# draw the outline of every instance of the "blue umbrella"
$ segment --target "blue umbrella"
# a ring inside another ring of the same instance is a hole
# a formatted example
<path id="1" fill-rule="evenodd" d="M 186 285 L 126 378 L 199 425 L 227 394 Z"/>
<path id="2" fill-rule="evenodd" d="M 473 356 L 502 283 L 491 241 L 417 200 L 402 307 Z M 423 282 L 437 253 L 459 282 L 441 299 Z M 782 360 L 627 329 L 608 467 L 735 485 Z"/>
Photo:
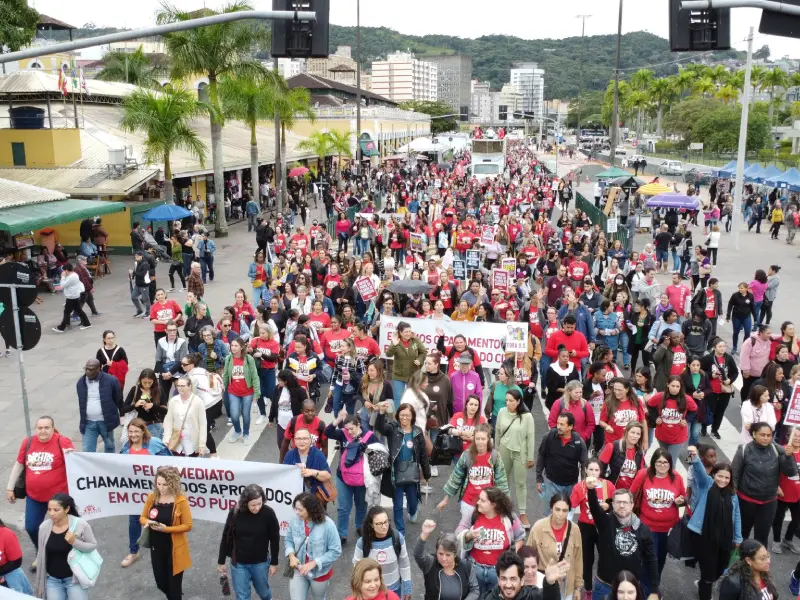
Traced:
<path id="1" fill-rule="evenodd" d="M 149 210 L 142 215 L 142 219 L 150 221 L 172 221 L 179 220 L 192 215 L 192 212 L 180 206 L 172 204 L 164 204 Z"/>

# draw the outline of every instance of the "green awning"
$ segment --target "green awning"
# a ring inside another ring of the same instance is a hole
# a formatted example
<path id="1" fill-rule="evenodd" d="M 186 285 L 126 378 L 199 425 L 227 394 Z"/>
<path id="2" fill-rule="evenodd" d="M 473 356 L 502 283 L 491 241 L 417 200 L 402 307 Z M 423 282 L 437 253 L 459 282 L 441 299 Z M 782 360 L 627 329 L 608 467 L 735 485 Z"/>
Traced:
<path id="1" fill-rule="evenodd" d="M 359 143 L 361 148 L 362 156 L 367 157 L 378 156 L 379 154 L 376 141 L 371 140 L 361 140 Z"/>
<path id="2" fill-rule="evenodd" d="M 124 203 L 105 201 L 68 199 L 22 206 L 0 209 L 0 231 L 7 231 L 11 236 L 23 232 L 34 231 L 51 226 L 70 222 L 100 215 L 124 211 L 126 207 Z"/>

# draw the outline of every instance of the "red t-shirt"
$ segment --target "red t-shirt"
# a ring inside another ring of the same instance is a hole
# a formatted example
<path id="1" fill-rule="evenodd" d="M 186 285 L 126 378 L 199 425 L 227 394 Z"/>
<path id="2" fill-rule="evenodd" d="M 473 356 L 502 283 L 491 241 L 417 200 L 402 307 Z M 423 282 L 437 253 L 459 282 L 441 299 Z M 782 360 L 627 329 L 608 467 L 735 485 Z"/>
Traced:
<path id="1" fill-rule="evenodd" d="M 678 410 L 677 401 L 671 398 L 667 399 L 665 407 L 661 408 L 663 393 L 657 391 L 647 402 L 648 406 L 656 408 L 660 411 L 658 415 L 662 420 L 662 423 L 657 425 L 655 429 L 655 438 L 661 442 L 668 444 L 684 444 L 688 439 L 688 426 L 680 423 L 686 416 L 686 412 L 696 412 L 697 408 L 696 402 L 690 396 L 686 395 L 686 409 L 683 413 Z"/>
<path id="2" fill-rule="evenodd" d="M 150 315 L 150 320 L 155 319 L 163 321 L 175 320 L 182 311 L 178 305 L 174 300 L 167 299 L 163 304 L 155 303 L 151 306 Z M 166 323 L 157 324 L 154 325 L 154 332 L 165 332 L 166 328 Z"/>
<path id="3" fill-rule="evenodd" d="M 400 600 L 396 593 L 388 589 L 384 592 L 380 592 L 373 600 Z M 345 599 L 348 600 L 359 600 L 354 596 L 350 596 Z"/>
<path id="4" fill-rule="evenodd" d="M 486 488 L 494 485 L 493 468 L 490 464 L 490 458 L 491 454 L 488 452 L 481 455 L 477 455 L 472 465 L 466 475 L 467 479 L 467 483 L 462 501 L 469 505 L 474 505 L 481 491 Z"/>
<path id="5" fill-rule="evenodd" d="M 675 499 L 679 496 L 685 496 L 685 487 L 683 478 L 679 473 L 674 473 L 674 481 L 670 480 L 669 476 L 663 478 L 655 477 L 651 480 L 648 476 L 647 469 L 641 469 L 637 474 L 630 489 L 635 495 L 638 490 L 642 488 L 642 496 L 641 509 L 639 515 L 643 523 L 647 525 L 653 532 L 666 533 L 679 522 L 680 518 L 678 506 L 675 505 Z"/>
<path id="6" fill-rule="evenodd" d="M 13 531 L 7 527 L 0 527 L 0 567 L 8 563 L 6 562 L 20 560 L 22 557 L 22 553 L 19 541 Z"/>
<path id="7" fill-rule="evenodd" d="M 510 540 L 501 516 L 497 515 L 493 518 L 488 518 L 480 513 L 473 526 L 473 529 L 484 528 L 486 533 L 482 539 L 476 538 L 473 543 L 473 547 L 470 553 L 471 556 L 476 563 L 486 566 L 492 566 L 496 565 L 501 554 L 510 547 Z"/>
<path id="8" fill-rule="evenodd" d="M 716 296 L 715 298 L 714 290 L 707 288 L 705 290 L 706 298 L 706 302 L 705 313 L 708 318 L 713 318 L 717 317 Z"/>
<path id="9" fill-rule="evenodd" d="M 42 443 L 35 435 L 31 439 L 31 444 L 26 456 L 27 437 L 22 443 L 16 461 L 26 466 L 26 488 L 27 494 L 30 498 L 39 502 L 48 502 L 55 493 L 68 493 L 68 488 L 63 450 L 74 449 L 72 442 L 67 438 L 55 433 L 48 442 Z"/>
<path id="10" fill-rule="evenodd" d="M 337 287 L 341 279 L 341 275 L 337 274 L 338 275 L 326 275 L 324 282 L 325 292 L 326 296 L 330 296 L 333 289 Z"/>
<path id="11" fill-rule="evenodd" d="M 594 525 L 594 520 L 588 505 L 587 487 L 584 481 L 582 481 L 574 486 L 570 497 L 571 505 L 580 507 L 579 518 L 579 522 Z M 616 488 L 611 482 L 601 479 L 597 488 L 598 501 L 605 501 L 612 497 Z"/>
<path id="12" fill-rule="evenodd" d="M 474 418 L 470 421 L 467 420 L 463 412 L 457 412 L 450 418 L 450 425 L 457 427 L 463 431 L 468 432 L 474 432 L 476 425 L 486 423 L 487 421 L 486 417 L 481 414 L 478 420 Z M 468 449 L 472 442 L 464 440 L 463 443 L 463 448 L 465 452 Z"/>
<path id="13" fill-rule="evenodd" d="M 241 397 L 252 395 L 254 392 L 253 388 L 248 386 L 245 379 L 244 364 L 244 358 L 234 358 L 232 360 L 233 364 L 231 378 L 228 388 L 228 393 Z"/>
<path id="14" fill-rule="evenodd" d="M 325 425 L 316 415 L 310 424 L 306 423 L 302 415 L 292 419 L 285 431 L 284 438 L 290 441 L 290 447 L 294 448 L 293 438 L 296 431 L 304 429 L 308 431 L 311 437 L 312 444 L 322 451 L 322 445 L 325 439 L 323 433 Z"/>
<path id="15" fill-rule="evenodd" d="M 303 255 L 305 256 L 308 247 L 309 239 L 304 235 L 300 234 L 296 234 L 291 237 L 291 241 L 295 243 L 297 248 L 301 250 Z"/>
<path id="16" fill-rule="evenodd" d="M 150 455 L 150 454 L 149 450 L 143 447 L 138 449 L 137 449 L 130 447 L 129 450 L 129 454 L 134 455 Z"/>
<path id="17" fill-rule="evenodd" d="M 319 315 L 315 314 L 308 315 L 308 321 L 311 327 L 314 327 L 319 334 L 321 329 L 328 329 L 330 326 L 331 319 L 329 315 L 322 311 Z"/>
<path id="18" fill-rule="evenodd" d="M 781 473 L 779 479 L 779 487 L 783 493 L 783 497 L 779 497 L 780 501 L 790 504 L 797 503 L 800 499 L 800 479 L 798 476 L 788 477 Z M 800 468 L 800 451 L 792 455 L 797 464 L 798 468 Z"/>
<path id="19" fill-rule="evenodd" d="M 720 377 L 713 377 L 714 369 L 713 362 L 712 364 L 711 373 L 709 373 L 710 379 L 710 384 L 712 391 L 716 394 L 722 393 L 722 384 L 724 377 L 721 373 L 724 373 L 725 361 L 725 356 L 713 356 L 717 366 L 716 370 L 720 375 Z"/>
<path id="20" fill-rule="evenodd" d="M 259 337 L 254 339 L 249 343 L 254 352 L 261 349 L 262 355 L 261 359 L 262 363 L 262 367 L 268 369 L 274 369 L 277 365 L 280 354 L 280 346 L 276 339 L 264 340 Z M 266 350 L 270 353 L 269 358 L 266 357 Z"/>
<path id="21" fill-rule="evenodd" d="M 591 273 L 587 264 L 580 260 L 575 260 L 569 265 L 568 272 L 569 277 L 574 281 L 582 282 L 585 275 Z"/>
<path id="22" fill-rule="evenodd" d="M 673 351 L 673 363 L 670 370 L 670 375 L 681 375 L 688 365 L 686 349 L 681 345 L 671 348 Z"/>
<path id="23" fill-rule="evenodd" d="M 380 348 L 377 342 L 372 338 L 368 336 L 363 339 L 359 339 L 356 335 L 353 339 L 357 356 L 366 362 L 370 356 L 376 357 L 380 356 Z"/>
<path id="24" fill-rule="evenodd" d="M 613 429 L 613 433 L 605 432 L 605 442 L 613 442 L 621 439 L 625 428 L 628 423 L 633 420 L 644 421 L 645 414 L 641 402 L 637 400 L 636 404 L 627 399 L 618 404 L 616 411 L 610 421 L 607 412 L 607 404 L 604 404 L 600 415 L 600 421 L 609 424 Z"/>
<path id="25" fill-rule="evenodd" d="M 341 329 L 338 331 L 329 330 L 321 336 L 320 340 L 324 353 L 326 362 L 333 366 L 337 357 L 345 347 L 343 341 L 351 337 L 351 333 L 345 329 Z"/>
<path id="26" fill-rule="evenodd" d="M 629 489 L 631 486 L 635 477 L 639 470 L 639 466 L 635 462 L 636 454 L 636 448 L 630 448 L 626 450 L 626 455 L 617 480 L 615 485 L 616 489 Z M 599 460 L 605 464 L 610 463 L 613 451 L 613 443 L 607 443 L 599 456 Z"/>
<path id="27" fill-rule="evenodd" d="M 556 540 L 556 553 L 560 556 L 562 552 L 563 544 L 568 525 L 568 522 L 565 522 L 560 529 L 557 529 L 551 525 L 555 540 Z"/>

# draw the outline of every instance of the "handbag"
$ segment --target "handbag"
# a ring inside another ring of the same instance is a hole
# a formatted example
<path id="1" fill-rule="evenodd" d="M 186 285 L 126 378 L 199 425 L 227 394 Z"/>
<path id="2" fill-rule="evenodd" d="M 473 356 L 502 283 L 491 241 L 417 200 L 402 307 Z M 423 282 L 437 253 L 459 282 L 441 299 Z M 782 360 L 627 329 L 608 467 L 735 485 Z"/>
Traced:
<path id="1" fill-rule="evenodd" d="M 149 527 L 143 527 L 140 535 L 136 543 L 139 547 L 146 548 L 151 548 L 150 529 Z"/>
<path id="2" fill-rule="evenodd" d="M 694 560 L 695 555 L 691 537 L 691 533 L 688 527 L 689 521 L 688 515 L 684 514 L 678 524 L 673 527 L 669 532 L 667 540 L 667 552 L 674 558 L 680 560 Z"/>
<path id="3" fill-rule="evenodd" d="M 189 404 L 187 411 L 182 421 L 180 429 L 174 430 L 171 434 L 167 447 L 170 451 L 175 452 L 181 444 L 181 436 L 187 419 L 192 406 L 192 400 Z"/>
<path id="4" fill-rule="evenodd" d="M 86 552 L 73 548 L 69 553 L 67 557 L 67 561 L 75 578 L 84 589 L 94 587 L 99 576 L 103 562 L 102 558 L 97 550 Z M 78 522 L 77 517 L 68 531 L 73 534 Z"/>
<path id="5" fill-rule="evenodd" d="M 284 570 L 283 575 L 290 579 L 294 576 L 296 569 L 292 567 L 288 563 Z M 307 536 L 303 541 L 295 554 L 297 558 L 308 539 Z"/>
<path id="6" fill-rule="evenodd" d="M 27 498 L 26 485 L 26 472 L 27 466 L 24 465 L 22 470 L 14 486 L 13 492 L 15 499 L 20 500 Z M 27 440 L 25 455 L 26 463 L 28 454 L 32 443 L 32 436 L 29 436 Z"/>
<path id="7" fill-rule="evenodd" d="M 330 480 L 325 482 L 320 482 L 316 488 L 315 495 L 319 501 L 323 503 L 323 507 L 326 503 L 335 501 L 338 495 L 335 485 Z"/>
<path id="8" fill-rule="evenodd" d="M 415 461 L 399 461 L 394 471 L 394 485 L 399 486 L 414 484 L 415 485 L 420 483 L 420 465 Z"/>
<path id="9" fill-rule="evenodd" d="M 389 454 L 386 452 L 370 448 L 366 448 L 365 452 L 370 473 L 375 477 L 381 476 L 384 473 L 390 469 Z"/>

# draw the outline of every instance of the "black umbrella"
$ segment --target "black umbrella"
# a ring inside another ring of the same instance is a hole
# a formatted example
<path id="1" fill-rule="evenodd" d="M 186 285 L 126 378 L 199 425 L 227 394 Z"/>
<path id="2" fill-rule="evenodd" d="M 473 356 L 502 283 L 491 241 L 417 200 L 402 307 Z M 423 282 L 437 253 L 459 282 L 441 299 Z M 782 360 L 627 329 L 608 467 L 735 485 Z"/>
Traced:
<path id="1" fill-rule="evenodd" d="M 405 294 L 411 295 L 417 293 L 424 293 L 428 292 L 432 289 L 431 285 L 421 280 L 414 280 L 406 279 L 404 280 L 398 280 L 394 281 L 388 286 L 388 290 L 394 293 Z"/>
<path id="2" fill-rule="evenodd" d="M 609 182 L 609 185 L 613 187 L 620 187 L 624 189 L 628 189 L 630 188 L 637 189 L 647 183 L 643 179 L 631 176 L 625 176 L 616 178 Z"/>

